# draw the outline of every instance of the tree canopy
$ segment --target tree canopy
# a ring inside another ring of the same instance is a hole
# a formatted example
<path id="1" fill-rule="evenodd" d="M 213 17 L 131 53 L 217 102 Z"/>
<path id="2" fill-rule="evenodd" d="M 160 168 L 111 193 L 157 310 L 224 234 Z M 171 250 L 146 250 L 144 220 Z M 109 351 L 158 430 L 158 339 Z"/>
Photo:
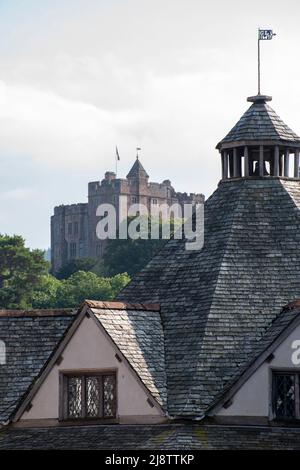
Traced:
<path id="1" fill-rule="evenodd" d="M 44 276 L 40 288 L 35 291 L 33 296 L 32 303 L 32 308 L 74 308 L 80 304 L 84 299 L 101 300 L 111 300 L 115 298 L 118 293 L 130 280 L 129 276 L 125 273 L 108 278 L 102 277 L 92 272 L 78 271 L 65 280 L 59 280 L 50 275 Z"/>
<path id="2" fill-rule="evenodd" d="M 44 252 L 40 250 L 31 250 L 25 246 L 25 240 L 20 236 L 0 235 L 0 308 L 15 309 L 48 308 L 76 308 L 84 299 L 109 300 L 115 298 L 118 293 L 130 280 L 129 276 L 125 273 L 116 275 L 112 277 L 104 277 L 93 272 L 78 270 L 65 279 L 58 279 L 49 274 L 49 264 L 44 258 Z M 77 267 L 81 265 L 88 269 L 90 259 L 85 263 L 77 263 Z M 70 274 L 76 264 L 68 268 Z"/>
<path id="3" fill-rule="evenodd" d="M 62 267 L 55 276 L 58 279 L 67 279 L 73 274 L 79 271 L 83 271 L 87 272 L 92 271 L 96 263 L 95 259 L 91 258 L 81 258 L 79 259 L 75 259 L 70 261 L 63 266 Z"/>
<path id="4" fill-rule="evenodd" d="M 42 250 L 31 250 L 25 247 L 25 241 L 21 236 L 13 235 L 15 236 L 0 235 L 0 306 L 3 308 L 27 308 L 31 306 L 31 300 L 34 290 L 39 286 L 43 275 L 47 273 L 49 268 L 49 264 L 44 258 L 44 254 Z"/>
<path id="5" fill-rule="evenodd" d="M 182 224 L 182 220 L 174 219 L 169 223 L 163 223 L 159 218 L 142 216 L 138 218 L 130 217 L 121 223 L 129 226 L 137 220 L 142 221 L 140 228 L 140 238 L 136 238 L 120 239 L 118 235 L 116 239 L 108 239 L 106 249 L 103 258 L 103 264 L 105 271 L 108 275 L 114 275 L 120 272 L 126 272 L 132 277 L 144 268 L 146 265 L 163 246 L 174 233 Z M 157 238 L 153 238 L 151 232 L 152 229 L 157 229 Z M 163 233 L 166 229 L 166 234 Z"/>

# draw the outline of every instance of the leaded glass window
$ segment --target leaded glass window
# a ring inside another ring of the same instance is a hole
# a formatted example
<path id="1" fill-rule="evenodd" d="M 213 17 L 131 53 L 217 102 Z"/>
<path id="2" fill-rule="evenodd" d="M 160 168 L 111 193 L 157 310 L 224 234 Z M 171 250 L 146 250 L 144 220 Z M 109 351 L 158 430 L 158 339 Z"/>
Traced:
<path id="1" fill-rule="evenodd" d="M 289 419 L 300 419 L 300 410 L 299 406 L 300 398 L 299 391 L 300 375 L 291 372 L 273 372 L 273 413 L 276 418 L 284 420 Z"/>
<path id="2" fill-rule="evenodd" d="M 81 417 L 82 409 L 82 383 L 81 378 L 77 377 L 70 377 L 68 380 L 68 416 L 71 418 L 79 418 Z"/>
<path id="3" fill-rule="evenodd" d="M 113 371 L 108 373 L 99 373 L 75 375 L 64 375 L 64 391 L 63 395 L 64 405 L 64 419 L 97 418 L 115 418 L 116 414 L 116 376 Z"/>

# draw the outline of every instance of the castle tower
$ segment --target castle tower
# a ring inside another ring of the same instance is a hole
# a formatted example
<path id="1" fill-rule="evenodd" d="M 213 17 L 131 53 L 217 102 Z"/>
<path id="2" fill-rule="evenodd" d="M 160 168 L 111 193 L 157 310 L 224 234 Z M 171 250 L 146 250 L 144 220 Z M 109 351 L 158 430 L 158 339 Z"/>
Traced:
<path id="1" fill-rule="evenodd" d="M 264 95 L 257 95 L 246 99 L 253 103 L 233 128 L 217 146 L 221 154 L 222 164 L 222 179 L 241 177 L 266 176 L 273 176 L 277 177 L 281 176 L 298 178 L 299 174 L 299 160 L 300 138 L 287 126 L 267 103 L 272 100 L 272 97 Z M 291 161 L 291 155 L 293 155 L 293 161 Z"/>
<path id="2" fill-rule="evenodd" d="M 135 161 L 127 176 L 127 179 L 130 180 L 134 181 L 135 180 L 144 180 L 148 181 L 149 177 L 141 163 L 138 156 L 137 156 Z"/>

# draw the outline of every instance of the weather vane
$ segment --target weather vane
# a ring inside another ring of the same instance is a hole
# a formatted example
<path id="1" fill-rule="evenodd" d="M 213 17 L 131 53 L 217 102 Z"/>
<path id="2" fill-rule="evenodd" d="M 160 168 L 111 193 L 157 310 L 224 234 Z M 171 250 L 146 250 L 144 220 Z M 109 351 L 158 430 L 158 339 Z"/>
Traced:
<path id="1" fill-rule="evenodd" d="M 136 147 L 137 155 L 136 153 L 136 158 L 139 159 L 139 151 L 141 151 L 141 148 L 140 147 Z"/>
<path id="2" fill-rule="evenodd" d="M 273 30 L 267 29 L 258 29 L 258 95 L 262 94 L 261 93 L 261 79 L 260 60 L 260 41 L 263 40 L 270 40 L 274 38 L 272 37 L 277 35 L 273 32 Z"/>

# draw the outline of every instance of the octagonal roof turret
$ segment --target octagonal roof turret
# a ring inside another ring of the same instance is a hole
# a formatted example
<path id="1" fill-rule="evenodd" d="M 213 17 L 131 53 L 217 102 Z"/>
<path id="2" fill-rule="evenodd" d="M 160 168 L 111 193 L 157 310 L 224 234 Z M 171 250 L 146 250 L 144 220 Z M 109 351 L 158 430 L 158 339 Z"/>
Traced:
<path id="1" fill-rule="evenodd" d="M 218 143 L 217 148 L 220 150 L 238 145 L 252 145 L 257 143 L 280 144 L 287 144 L 296 147 L 300 147 L 300 137 L 286 125 L 271 107 L 266 103 L 272 100 L 272 97 L 265 95 L 258 95 L 247 98 L 247 101 L 252 102 L 251 106 L 243 115 L 237 123 L 225 137 Z"/>

